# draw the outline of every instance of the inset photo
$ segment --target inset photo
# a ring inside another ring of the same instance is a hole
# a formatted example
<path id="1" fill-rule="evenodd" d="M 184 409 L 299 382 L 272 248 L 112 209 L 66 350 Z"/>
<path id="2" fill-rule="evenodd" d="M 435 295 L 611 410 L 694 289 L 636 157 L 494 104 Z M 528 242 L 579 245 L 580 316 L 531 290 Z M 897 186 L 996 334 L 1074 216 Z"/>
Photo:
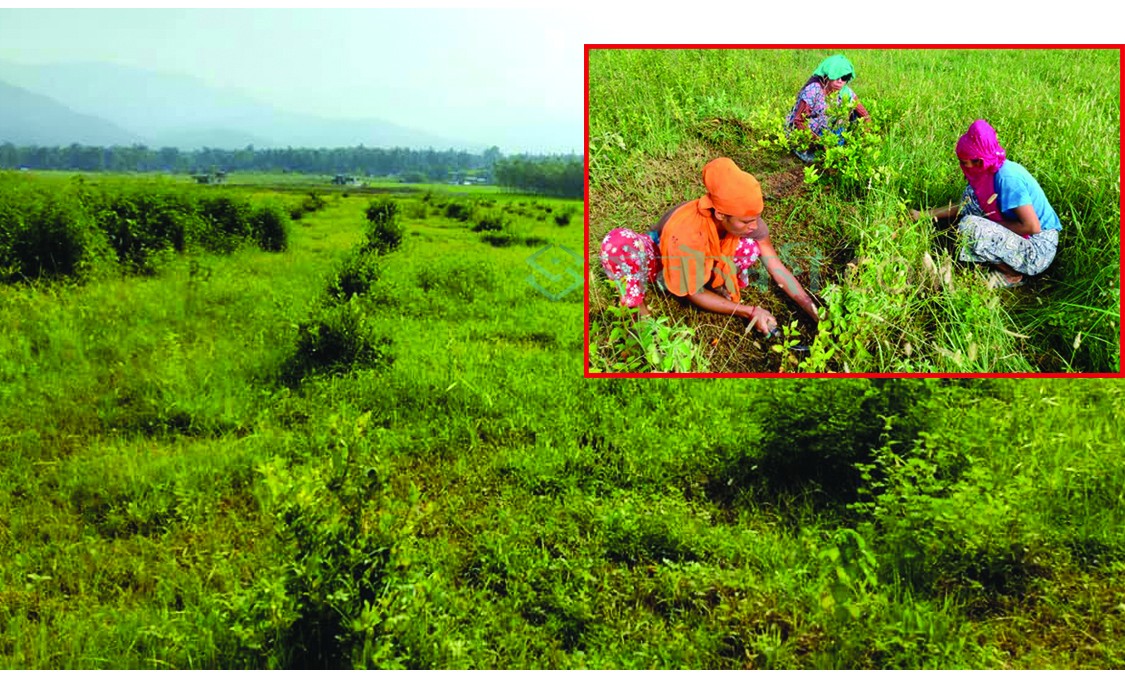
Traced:
<path id="1" fill-rule="evenodd" d="M 1101 48 L 862 48 L 647 47 L 586 45 L 587 110 L 587 375 L 700 374 L 761 376 L 1119 374 L 1121 341 L 1120 50 Z"/>

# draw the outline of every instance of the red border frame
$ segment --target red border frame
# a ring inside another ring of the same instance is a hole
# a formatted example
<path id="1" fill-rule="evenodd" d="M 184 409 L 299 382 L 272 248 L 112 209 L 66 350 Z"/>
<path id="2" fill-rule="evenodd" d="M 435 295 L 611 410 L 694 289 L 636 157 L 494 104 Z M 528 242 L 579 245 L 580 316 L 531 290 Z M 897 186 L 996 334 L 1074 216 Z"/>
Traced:
<path id="1" fill-rule="evenodd" d="M 1067 44 L 996 44 L 974 45 L 942 44 L 849 44 L 827 43 L 799 44 L 598 44 L 585 43 L 584 48 L 584 241 L 583 247 L 584 335 L 583 369 L 584 377 L 592 379 L 619 378 L 771 378 L 798 379 L 883 378 L 1072 378 L 1080 379 L 1099 378 L 1115 379 L 1125 377 L 1122 344 L 1125 340 L 1125 324 L 1121 321 L 1125 311 L 1125 298 L 1121 298 L 1121 289 L 1125 284 L 1125 229 L 1119 221 L 1119 368 L 1118 372 L 1088 373 L 793 373 L 590 373 L 589 368 L 589 283 L 590 279 L 589 246 L 589 131 L 589 56 L 592 49 L 887 49 L 1113 49 L 1119 52 L 1119 181 L 1125 174 L 1120 163 L 1120 156 L 1125 154 L 1125 139 L 1120 132 L 1125 114 L 1125 102 L 1120 98 L 1125 92 L 1125 82 L 1121 72 L 1125 65 L 1125 43 Z M 1125 208 L 1125 195 L 1119 195 L 1119 211 Z"/>

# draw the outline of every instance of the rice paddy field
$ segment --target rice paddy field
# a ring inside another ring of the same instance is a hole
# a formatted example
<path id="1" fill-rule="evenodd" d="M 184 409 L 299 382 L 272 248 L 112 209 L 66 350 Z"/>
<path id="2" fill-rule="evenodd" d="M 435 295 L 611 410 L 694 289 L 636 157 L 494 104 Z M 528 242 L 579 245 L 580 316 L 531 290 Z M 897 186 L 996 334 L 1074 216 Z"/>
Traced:
<path id="1" fill-rule="evenodd" d="M 1120 52 L 1106 49 L 843 50 L 857 71 L 851 86 L 870 113 L 872 122 L 819 164 L 805 165 L 785 147 L 784 120 L 802 86 L 822 59 L 838 51 L 746 49 L 588 49 L 590 372 L 865 373 L 1117 373 L 1120 363 Z M 707 160 L 726 155 L 761 181 L 772 241 L 800 282 L 820 297 L 830 319 L 818 329 L 764 273 L 744 291 L 744 302 L 768 308 L 790 331 L 789 340 L 811 347 L 803 356 L 743 332 L 745 321 L 702 312 L 658 290 L 649 294 L 655 319 L 637 324 L 614 309 L 617 293 L 597 259 L 602 236 L 615 227 L 647 231 L 669 207 L 703 195 L 701 171 Z M 965 183 L 953 150 L 958 137 L 979 117 L 992 123 L 1009 158 L 1025 166 L 1042 187 L 1063 223 L 1058 255 L 1048 270 L 1018 289 L 988 290 L 981 268 L 957 261 L 952 230 L 909 218 L 909 212 L 958 202 Z"/>

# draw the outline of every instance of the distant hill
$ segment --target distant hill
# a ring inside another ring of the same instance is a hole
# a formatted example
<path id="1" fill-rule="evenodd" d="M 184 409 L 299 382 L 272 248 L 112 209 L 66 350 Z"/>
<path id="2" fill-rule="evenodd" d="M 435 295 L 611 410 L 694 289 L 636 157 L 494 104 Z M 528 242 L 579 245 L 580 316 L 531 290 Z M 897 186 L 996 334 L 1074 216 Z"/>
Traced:
<path id="1" fill-rule="evenodd" d="M 204 148 L 221 149 L 241 149 L 251 145 L 257 148 L 266 148 L 274 145 L 271 141 L 257 135 L 235 129 L 215 128 L 188 129 L 181 132 L 169 132 L 162 134 L 153 141 L 152 147 L 175 147 L 184 150 L 192 150 Z"/>
<path id="2" fill-rule="evenodd" d="M 186 149 L 205 147 L 229 149 L 245 147 L 345 147 L 363 145 L 367 147 L 454 148 L 477 152 L 485 149 L 481 145 L 438 136 L 376 119 L 354 120 L 329 119 L 283 111 L 235 91 L 212 87 L 193 77 L 166 74 L 111 64 L 89 63 L 30 65 L 0 61 L 0 80 L 52 99 L 73 111 L 101 121 L 130 131 L 118 137 L 95 134 L 76 123 L 59 128 L 52 118 L 45 120 L 41 134 L 51 130 L 58 138 L 83 133 L 89 138 L 123 138 L 122 142 L 144 142 L 151 147 L 171 146 Z"/>
<path id="3" fill-rule="evenodd" d="M 15 145 L 65 146 L 73 144 L 108 146 L 113 145 L 128 145 L 143 142 L 138 135 L 98 116 L 78 113 L 52 98 L 0 81 L 0 139 L 0 143 L 9 142 Z"/>

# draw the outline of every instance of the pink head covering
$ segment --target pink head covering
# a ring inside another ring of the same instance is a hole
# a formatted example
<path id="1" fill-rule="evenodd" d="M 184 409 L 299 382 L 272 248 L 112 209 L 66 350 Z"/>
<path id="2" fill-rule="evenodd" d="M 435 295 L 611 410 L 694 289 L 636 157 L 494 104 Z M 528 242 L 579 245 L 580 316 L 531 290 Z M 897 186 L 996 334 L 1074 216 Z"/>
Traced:
<path id="1" fill-rule="evenodd" d="M 967 132 L 961 136 L 956 145 L 956 153 L 959 159 L 965 161 L 982 160 L 983 166 L 967 168 L 962 165 L 962 170 L 972 189 L 985 216 L 999 223 L 1002 219 L 995 187 L 994 176 L 1006 159 L 1006 151 L 1000 146 L 995 130 L 986 120 L 978 119 L 971 124 Z"/>

